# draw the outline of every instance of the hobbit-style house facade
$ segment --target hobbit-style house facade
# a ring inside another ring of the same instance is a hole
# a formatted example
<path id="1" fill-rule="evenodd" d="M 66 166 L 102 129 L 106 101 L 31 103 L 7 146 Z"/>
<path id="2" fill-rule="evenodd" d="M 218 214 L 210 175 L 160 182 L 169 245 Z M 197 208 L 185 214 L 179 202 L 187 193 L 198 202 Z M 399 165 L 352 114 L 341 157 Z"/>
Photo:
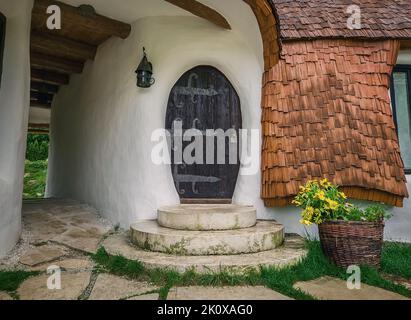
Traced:
<path id="1" fill-rule="evenodd" d="M 119 2 L 100 0 L 9 0 L 0 3 L 2 33 L 0 107 L 0 257 L 11 250 L 20 238 L 24 155 L 27 132 L 48 131 L 51 139 L 46 197 L 75 199 L 93 206 L 112 223 L 131 230 L 129 239 L 147 255 L 150 251 L 163 254 L 174 263 L 179 255 L 186 255 L 196 264 L 213 255 L 217 264 L 229 263 L 224 257 L 244 254 L 255 263 L 279 259 L 276 252 L 284 246 L 285 233 L 307 234 L 299 222 L 299 211 L 290 204 L 301 186 L 309 180 L 326 178 L 339 185 L 348 196 L 361 205 L 370 201 L 386 204 L 394 217 L 387 225 L 386 235 L 388 239 L 411 241 L 411 203 L 409 199 L 407 177 L 411 170 L 411 4 L 404 0 L 224 0 L 190 1 L 168 0 L 123 0 Z M 50 28 L 51 5 L 61 10 L 61 28 Z M 353 11 L 347 10 L 352 4 L 360 8 L 360 26 L 350 27 Z"/>

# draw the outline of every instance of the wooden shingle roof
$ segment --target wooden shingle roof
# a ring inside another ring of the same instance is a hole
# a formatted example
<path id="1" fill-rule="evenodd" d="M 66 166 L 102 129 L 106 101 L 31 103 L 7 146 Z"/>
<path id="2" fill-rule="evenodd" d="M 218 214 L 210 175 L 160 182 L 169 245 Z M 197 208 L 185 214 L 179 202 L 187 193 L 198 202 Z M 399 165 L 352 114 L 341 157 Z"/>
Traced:
<path id="1" fill-rule="evenodd" d="M 280 32 L 282 40 L 326 38 L 359 38 L 390 39 L 411 39 L 411 0 L 269 0 L 274 8 L 279 21 Z M 355 30 L 350 30 L 347 26 L 347 21 L 351 14 L 347 12 L 347 8 L 352 5 L 357 5 L 361 10 L 361 29 Z"/>
<path id="2" fill-rule="evenodd" d="M 320 39 L 289 42 L 283 43 L 281 58 L 264 76 L 262 125 L 263 131 L 262 174 L 262 196 L 267 206 L 288 205 L 306 180 L 327 178 L 342 187 L 346 194 L 353 198 L 381 202 L 402 207 L 403 198 L 408 196 L 405 174 L 391 109 L 388 91 L 391 73 L 399 50 L 399 40 L 364 41 L 341 39 Z"/>

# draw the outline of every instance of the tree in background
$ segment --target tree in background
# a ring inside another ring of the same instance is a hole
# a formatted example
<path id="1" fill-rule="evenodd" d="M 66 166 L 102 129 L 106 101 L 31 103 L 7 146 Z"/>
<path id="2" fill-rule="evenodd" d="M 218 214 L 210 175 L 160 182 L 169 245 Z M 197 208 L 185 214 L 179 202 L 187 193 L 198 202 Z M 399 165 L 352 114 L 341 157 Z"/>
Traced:
<path id="1" fill-rule="evenodd" d="M 26 159 L 30 161 L 48 160 L 49 139 L 49 135 L 45 135 L 29 134 L 27 138 L 27 144 Z"/>
<path id="2" fill-rule="evenodd" d="M 48 161 L 49 137 L 48 135 L 28 134 L 27 139 L 27 145 L 25 166 L 24 185 L 23 197 L 27 199 L 30 198 L 40 198 L 44 197 L 46 185 L 46 181 Z"/>

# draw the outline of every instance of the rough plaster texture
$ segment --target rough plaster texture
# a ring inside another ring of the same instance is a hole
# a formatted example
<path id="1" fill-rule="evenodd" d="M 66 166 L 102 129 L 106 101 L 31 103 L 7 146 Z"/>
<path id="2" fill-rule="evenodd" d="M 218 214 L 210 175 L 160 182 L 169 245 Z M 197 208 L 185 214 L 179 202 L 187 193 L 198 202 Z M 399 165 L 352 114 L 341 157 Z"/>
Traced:
<path id="1" fill-rule="evenodd" d="M 50 163 L 47 196 L 71 197 L 95 206 L 106 218 L 126 228 L 139 219 L 156 219 L 158 207 L 177 204 L 179 199 L 174 186 L 169 166 L 157 166 L 152 163 L 150 155 L 154 144 L 150 139 L 153 130 L 163 128 L 168 97 L 172 86 L 184 72 L 195 66 L 205 64 L 215 66 L 229 78 L 240 96 L 243 118 L 243 127 L 249 129 L 260 129 L 261 111 L 261 75 L 263 71 L 262 44 L 257 22 L 251 10 L 242 2 L 236 4 L 236 10 L 227 10 L 232 0 L 226 2 L 208 0 L 207 4 L 212 4 L 227 16 L 233 27 L 233 31 L 220 30 L 204 20 L 193 17 L 145 17 L 134 22 L 131 36 L 127 40 L 111 39 L 99 48 L 95 61 L 88 63 L 82 75 L 73 76 L 69 86 L 62 88 L 55 100 L 52 116 Z M 265 208 L 260 198 L 260 172 L 254 175 L 239 177 L 234 198 L 236 203 L 256 206 L 259 219 L 274 219 L 285 225 L 287 232 L 316 235 L 316 227 L 306 230 L 299 222 L 299 210 L 290 207 L 273 209 Z M 406 202 L 406 208 L 393 210 L 397 216 L 387 225 L 387 237 L 411 241 L 410 202 Z M 154 65 L 156 84 L 150 89 L 136 89 L 134 71 L 141 58 L 141 49 L 144 45 L 147 49 L 150 59 Z M 254 160 L 260 164 L 259 153 Z"/>
<path id="2" fill-rule="evenodd" d="M 3 63 L 3 71 L 0 92 L 0 257 L 6 254 L 15 244 L 19 238 L 21 227 L 21 206 L 26 138 L 28 115 L 30 77 L 29 54 L 30 16 L 33 0 L 9 1 L 1 0 L 0 5 L 0 10 L 7 18 L 5 47 Z"/>

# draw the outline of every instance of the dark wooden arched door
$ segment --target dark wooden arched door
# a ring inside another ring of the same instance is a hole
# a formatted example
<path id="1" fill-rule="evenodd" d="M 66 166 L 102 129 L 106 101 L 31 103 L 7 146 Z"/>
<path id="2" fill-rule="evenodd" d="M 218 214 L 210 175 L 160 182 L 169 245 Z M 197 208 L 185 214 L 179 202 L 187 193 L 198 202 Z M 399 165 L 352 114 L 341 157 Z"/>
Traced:
<path id="1" fill-rule="evenodd" d="M 166 128 L 171 134 L 171 168 L 176 188 L 183 202 L 190 202 L 190 200 L 209 202 L 215 200 L 231 201 L 235 188 L 240 167 L 239 154 L 239 131 L 242 126 L 241 110 L 239 97 L 234 88 L 225 75 L 215 68 L 210 66 L 198 66 L 187 72 L 180 78 L 172 89 L 169 98 L 166 116 Z"/>

